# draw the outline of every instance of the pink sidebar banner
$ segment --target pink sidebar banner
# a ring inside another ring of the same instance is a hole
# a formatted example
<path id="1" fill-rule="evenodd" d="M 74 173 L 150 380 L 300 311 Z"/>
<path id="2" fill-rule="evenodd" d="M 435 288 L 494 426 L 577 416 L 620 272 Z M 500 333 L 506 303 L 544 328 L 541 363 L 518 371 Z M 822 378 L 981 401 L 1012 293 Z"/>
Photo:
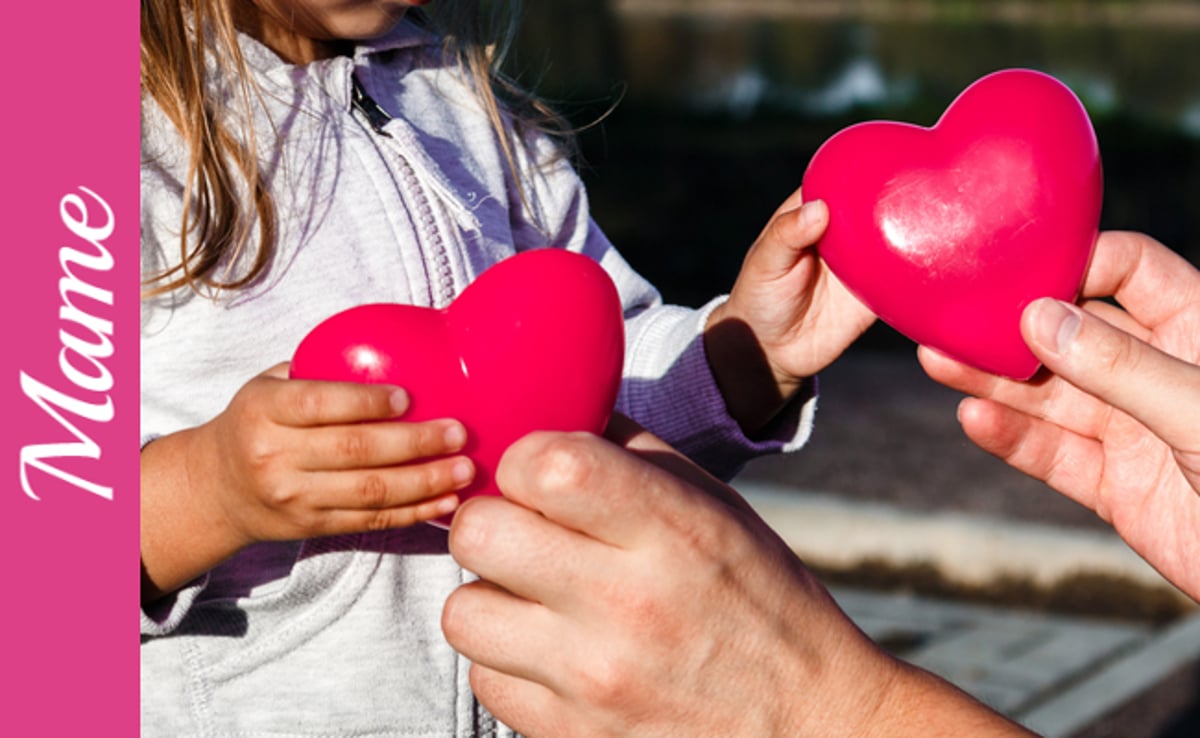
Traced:
<path id="1" fill-rule="evenodd" d="M 4 485 L 0 487 L 1 657 L 5 679 L 0 691 L 0 736 L 136 736 L 138 732 L 138 219 L 139 100 L 138 83 L 138 10 L 134 2 L 53 2 L 8 5 L 3 53 L 3 168 L 3 255 L 1 383 Z"/>

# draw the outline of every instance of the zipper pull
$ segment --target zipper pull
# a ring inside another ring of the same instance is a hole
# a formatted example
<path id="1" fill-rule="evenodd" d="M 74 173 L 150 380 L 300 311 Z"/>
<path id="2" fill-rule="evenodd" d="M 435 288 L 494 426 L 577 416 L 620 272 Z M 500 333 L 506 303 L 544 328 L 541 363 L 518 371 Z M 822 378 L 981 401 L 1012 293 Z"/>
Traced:
<path id="1" fill-rule="evenodd" d="M 352 106 L 364 115 L 372 129 L 378 134 L 385 137 L 391 138 L 391 134 L 382 129 L 392 118 L 376 101 L 367 94 L 356 74 L 352 74 Z"/>

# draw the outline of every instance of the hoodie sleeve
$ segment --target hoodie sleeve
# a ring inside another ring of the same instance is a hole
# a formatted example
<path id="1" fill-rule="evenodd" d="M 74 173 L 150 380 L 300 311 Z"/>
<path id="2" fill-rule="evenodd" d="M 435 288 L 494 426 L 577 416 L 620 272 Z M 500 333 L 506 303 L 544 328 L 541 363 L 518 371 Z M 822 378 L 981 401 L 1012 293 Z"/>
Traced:
<path id="1" fill-rule="evenodd" d="M 720 295 L 699 309 L 664 304 L 660 292 L 629 265 L 590 216 L 585 188 L 568 162 L 559 160 L 541 168 L 525 183 L 526 197 L 532 204 L 513 225 L 519 243 L 566 248 L 591 256 L 605 268 L 618 288 L 625 312 L 626 350 L 623 379 L 616 410 L 629 416 L 720 478 L 729 479 L 756 456 L 795 450 L 804 445 L 810 435 L 816 404 L 816 380 L 809 381 L 759 438 L 748 438 L 729 414 L 708 363 L 702 338 L 709 313 L 726 298 Z M 548 144 L 542 144 L 541 155 L 554 156 Z"/>

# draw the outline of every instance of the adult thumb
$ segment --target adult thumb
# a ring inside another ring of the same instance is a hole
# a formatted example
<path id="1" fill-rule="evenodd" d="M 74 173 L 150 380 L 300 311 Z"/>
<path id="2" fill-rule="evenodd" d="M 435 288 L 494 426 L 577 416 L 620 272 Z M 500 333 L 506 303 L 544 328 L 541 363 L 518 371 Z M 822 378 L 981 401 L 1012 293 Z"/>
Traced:
<path id="1" fill-rule="evenodd" d="M 1167 354 L 1077 306 L 1044 297 L 1031 303 L 1022 314 L 1021 329 L 1026 342 L 1047 368 L 1069 383 L 1136 418 L 1169 445 L 1178 449 L 1194 449 L 1200 446 L 1200 367 Z"/>

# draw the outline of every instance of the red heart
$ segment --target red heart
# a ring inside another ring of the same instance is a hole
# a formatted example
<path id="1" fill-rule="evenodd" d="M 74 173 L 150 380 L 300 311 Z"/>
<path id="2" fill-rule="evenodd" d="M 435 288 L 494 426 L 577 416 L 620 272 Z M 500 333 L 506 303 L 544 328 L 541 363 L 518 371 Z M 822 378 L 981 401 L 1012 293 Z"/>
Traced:
<path id="1" fill-rule="evenodd" d="M 479 276 L 450 306 L 441 310 L 398 304 L 369 304 L 343 311 L 322 322 L 307 335 L 295 352 L 289 372 L 293 378 L 395 384 L 408 390 L 412 404 L 402 420 L 415 421 L 452 417 L 463 421 L 470 437 L 464 452 L 476 463 L 476 479 L 460 497 L 499 493 L 493 478 L 500 457 L 510 444 L 533 430 L 603 431 L 612 410 L 622 374 L 624 327 L 620 298 L 608 274 L 591 258 L 561 249 L 551 248 L 524 252 L 500 262 Z"/>
<path id="2" fill-rule="evenodd" d="M 888 121 L 862 123 L 843 130 L 824 143 L 813 158 L 802 183 L 806 199 L 823 199 L 830 208 L 830 224 L 817 249 L 830 268 L 877 316 L 913 340 L 986 371 L 1020 379 L 1032 377 L 1039 364 L 1018 333 L 1020 316 L 1027 303 L 1044 296 L 1073 301 L 1078 294 L 1098 233 L 1103 186 L 1098 144 L 1087 113 L 1072 91 L 1052 77 L 1030 70 L 1002 70 L 976 81 L 955 100 L 932 129 Z"/>

